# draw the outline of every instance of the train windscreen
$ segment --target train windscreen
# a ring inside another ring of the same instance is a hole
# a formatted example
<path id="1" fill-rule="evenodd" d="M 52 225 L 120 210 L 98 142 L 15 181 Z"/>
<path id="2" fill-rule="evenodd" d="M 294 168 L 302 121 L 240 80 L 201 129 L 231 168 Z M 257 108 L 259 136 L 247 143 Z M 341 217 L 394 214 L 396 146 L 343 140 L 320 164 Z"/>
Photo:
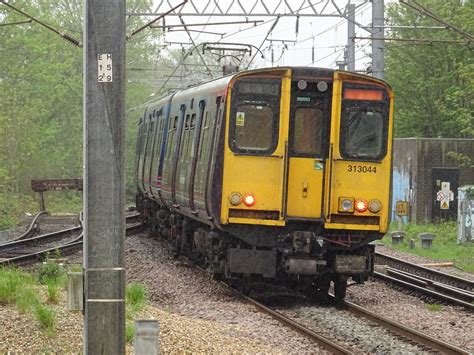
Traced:
<path id="1" fill-rule="evenodd" d="M 343 85 L 343 97 L 341 115 L 341 143 L 340 147 L 341 155 L 346 159 L 380 161 L 386 155 L 387 147 L 388 124 L 389 112 L 389 100 L 385 89 L 375 86 L 348 84 Z"/>

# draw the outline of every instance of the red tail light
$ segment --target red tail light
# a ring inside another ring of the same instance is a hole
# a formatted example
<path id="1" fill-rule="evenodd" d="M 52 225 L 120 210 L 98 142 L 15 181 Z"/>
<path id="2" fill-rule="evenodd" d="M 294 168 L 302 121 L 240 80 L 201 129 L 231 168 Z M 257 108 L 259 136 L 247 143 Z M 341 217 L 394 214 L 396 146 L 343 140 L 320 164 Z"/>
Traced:
<path id="1" fill-rule="evenodd" d="M 247 194 L 245 194 L 243 198 L 243 203 L 248 207 L 254 206 L 256 202 L 255 197 L 253 194 L 249 193 Z"/>
<path id="2" fill-rule="evenodd" d="M 367 211 L 368 205 L 366 200 L 360 199 L 355 201 L 355 210 L 358 212 L 363 212 Z"/>

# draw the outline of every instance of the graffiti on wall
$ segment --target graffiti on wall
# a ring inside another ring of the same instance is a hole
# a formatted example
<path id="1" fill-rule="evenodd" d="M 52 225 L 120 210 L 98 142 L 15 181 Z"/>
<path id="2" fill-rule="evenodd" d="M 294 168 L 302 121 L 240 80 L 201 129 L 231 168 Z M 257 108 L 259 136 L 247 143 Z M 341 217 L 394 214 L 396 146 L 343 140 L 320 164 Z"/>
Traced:
<path id="1" fill-rule="evenodd" d="M 473 242 L 474 240 L 474 187 L 463 187 L 458 190 L 458 234 L 457 239 L 458 243 Z"/>
<path id="2" fill-rule="evenodd" d="M 413 191 L 410 185 L 410 177 L 408 172 L 399 170 L 394 168 L 393 172 L 392 189 L 392 221 L 395 221 L 397 217 L 396 212 L 396 205 L 397 201 L 407 201 L 411 207 L 412 206 L 413 198 Z M 409 216 L 401 217 L 404 223 L 408 223 L 409 219 Z"/>

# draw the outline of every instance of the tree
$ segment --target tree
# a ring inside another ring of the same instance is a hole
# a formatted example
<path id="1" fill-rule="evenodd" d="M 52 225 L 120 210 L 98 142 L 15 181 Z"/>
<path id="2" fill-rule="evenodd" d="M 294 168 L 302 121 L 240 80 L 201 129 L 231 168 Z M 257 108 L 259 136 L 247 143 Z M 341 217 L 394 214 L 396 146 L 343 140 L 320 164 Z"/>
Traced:
<path id="1" fill-rule="evenodd" d="M 82 48 L 75 47 L 56 34 L 33 22 L 19 25 L 0 26 L 0 49 L 2 64 L 0 68 L 0 162 L 0 212 L 8 214 L 15 197 L 32 195 L 30 184 L 31 179 L 62 178 L 82 177 L 83 89 L 83 55 Z M 10 1 L 12 5 L 58 30 L 82 41 L 82 19 L 83 15 L 82 0 L 35 0 L 30 2 Z M 127 42 L 127 63 L 133 62 L 138 67 L 154 67 L 157 60 L 158 48 L 156 38 L 160 33 L 155 30 L 142 32 Z M 126 105 L 132 107 L 147 100 L 154 87 L 150 83 L 131 83 L 127 84 Z M 135 117 L 130 117 L 127 122 L 126 143 L 126 159 L 129 173 L 133 162 L 133 153 L 136 125 Z M 20 22 L 28 19 L 0 3 L 0 20 L 2 24 Z M 127 8 L 138 11 L 147 9 L 151 0 L 127 1 Z M 128 21 L 127 34 L 144 24 L 144 18 L 132 17 Z M 127 184 L 130 192 L 133 183 L 129 174 Z"/>
<path id="2" fill-rule="evenodd" d="M 474 56 L 472 44 L 442 43 L 391 42 L 386 41 L 386 78 L 393 87 L 396 95 L 395 106 L 395 132 L 398 137 L 448 137 L 453 138 L 474 137 L 473 99 L 474 95 Z M 473 1 L 450 0 L 446 1 L 426 0 L 417 1 L 434 12 L 447 22 L 469 33 L 474 34 L 474 8 Z M 387 14 L 389 25 L 400 25 L 441 26 L 441 24 L 402 4 L 392 3 L 388 8 Z M 431 30 L 394 28 L 389 37 L 411 39 L 424 39 L 454 41 L 467 40 L 456 32 L 446 29 Z"/>

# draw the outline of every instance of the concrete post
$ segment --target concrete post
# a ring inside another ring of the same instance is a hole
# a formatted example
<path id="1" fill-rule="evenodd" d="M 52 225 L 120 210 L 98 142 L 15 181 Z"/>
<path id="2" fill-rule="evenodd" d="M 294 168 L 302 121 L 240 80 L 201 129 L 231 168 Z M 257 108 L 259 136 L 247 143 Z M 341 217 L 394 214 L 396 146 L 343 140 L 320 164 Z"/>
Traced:
<path id="1" fill-rule="evenodd" d="M 135 320 L 134 352 L 135 355 L 158 355 L 159 351 L 159 325 L 157 320 Z"/>
<path id="2" fill-rule="evenodd" d="M 39 203 L 40 211 L 46 211 L 44 196 L 44 192 L 43 191 L 39 191 Z"/>
<path id="3" fill-rule="evenodd" d="M 380 79 L 384 78 L 384 12 L 384 0 L 372 0 L 372 70 L 373 76 Z"/>
<path id="4" fill-rule="evenodd" d="M 404 235 L 405 237 L 405 232 L 401 231 L 395 231 L 391 233 L 392 240 L 392 244 L 394 245 L 401 244 L 403 243 Z"/>
<path id="5" fill-rule="evenodd" d="M 119 355 L 125 353 L 125 284 L 124 253 L 125 227 L 124 143 L 125 43 L 126 9 L 125 0 L 85 0 L 84 5 L 84 161 L 85 166 L 84 179 L 84 260 L 85 284 L 84 354 L 110 354 Z"/>
<path id="6" fill-rule="evenodd" d="M 83 272 L 68 272 L 67 299 L 68 306 L 68 310 L 72 311 L 83 310 Z"/>
<path id="7" fill-rule="evenodd" d="M 421 240 L 423 250 L 424 249 L 431 249 L 432 247 L 432 243 L 435 237 L 435 235 L 431 233 L 419 233 L 419 237 Z"/>
<path id="8" fill-rule="evenodd" d="M 347 4 L 348 18 L 348 27 L 347 62 L 347 71 L 355 71 L 355 44 L 354 40 L 355 34 L 355 4 Z"/>

